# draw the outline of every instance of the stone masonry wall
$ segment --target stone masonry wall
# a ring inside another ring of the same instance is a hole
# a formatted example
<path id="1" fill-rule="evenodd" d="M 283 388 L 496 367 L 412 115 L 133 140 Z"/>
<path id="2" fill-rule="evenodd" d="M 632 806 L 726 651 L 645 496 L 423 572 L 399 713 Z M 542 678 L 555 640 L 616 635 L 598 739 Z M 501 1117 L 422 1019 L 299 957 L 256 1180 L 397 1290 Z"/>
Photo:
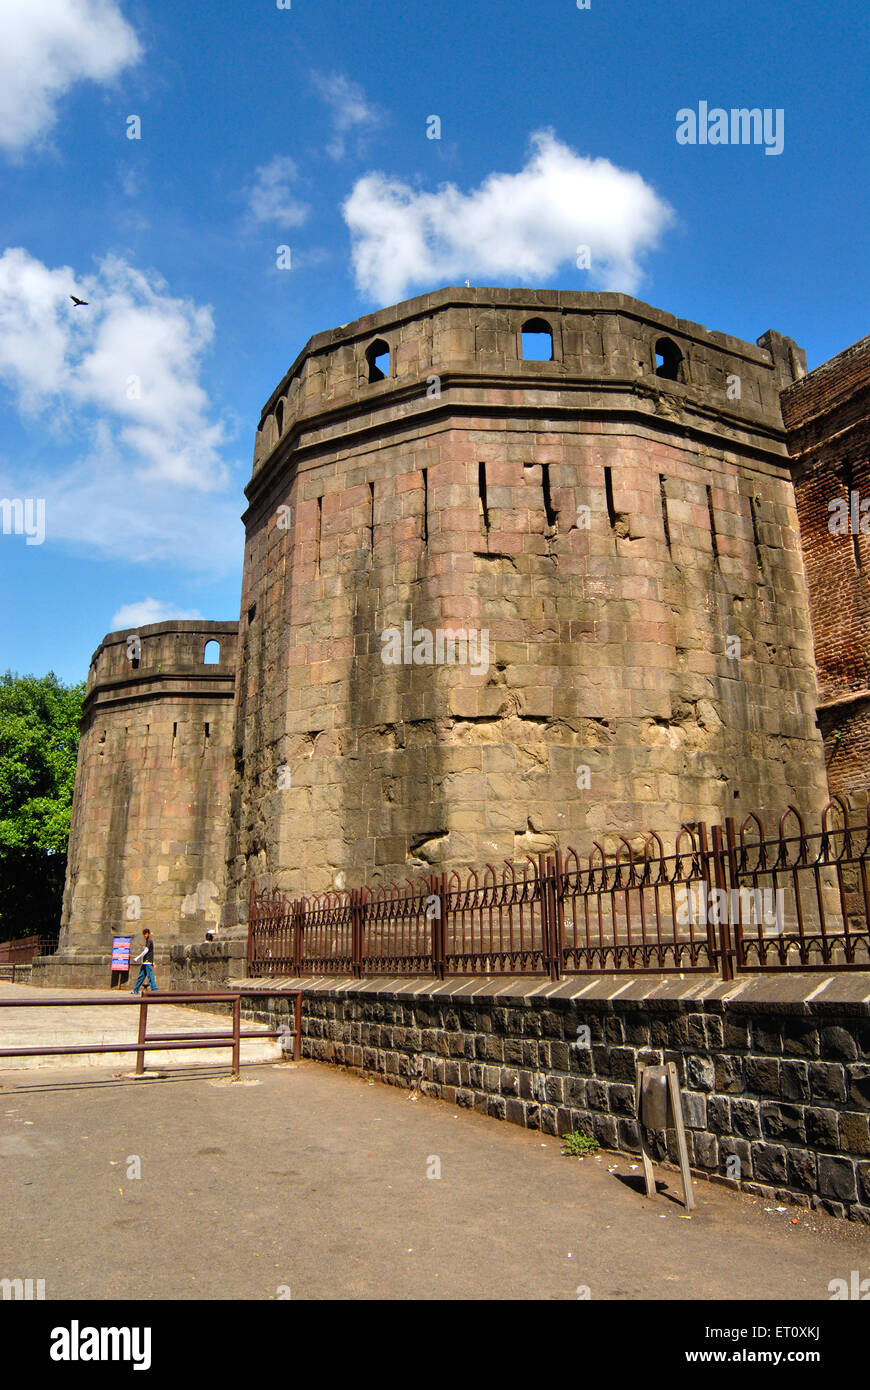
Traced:
<path id="1" fill-rule="evenodd" d="M 813 820 L 828 796 L 815 710 L 816 685 L 797 522 L 779 407 L 779 389 L 800 368 L 798 348 L 773 333 L 750 346 L 620 296 L 497 290 L 450 290 L 409 302 L 312 340 L 268 404 L 261 422 L 248 498 L 227 927 L 244 920 L 250 882 L 296 893 L 523 857 L 529 852 L 759 810 L 778 817 L 790 801 Z M 408 623 L 414 632 L 485 630 L 490 646 L 486 670 L 420 661 L 385 665 L 383 633 Z M 553 362 L 523 361 L 522 326 L 541 316 L 553 329 Z M 675 380 L 656 375 L 656 345 L 665 335 L 683 357 Z M 366 353 L 379 341 L 392 351 L 389 376 L 369 382 Z"/>
<path id="2" fill-rule="evenodd" d="M 605 1148 L 636 1153 L 635 1063 L 674 1060 L 679 1072 L 690 1160 L 696 1172 L 768 1198 L 822 1207 L 833 1214 L 870 1224 L 870 975 L 835 981 L 830 1002 L 806 999 L 820 983 L 781 978 L 705 987 L 700 998 L 698 982 L 601 980 L 523 991 L 528 982 L 450 981 L 437 991 L 420 981 L 367 983 L 293 981 L 286 986 L 305 985 L 303 1057 L 340 1065 L 500 1119 L 559 1135 L 578 1129 L 594 1135 Z M 280 1027 L 293 1003 L 261 982 L 256 996 L 243 984 L 245 1016 Z M 650 1135 L 658 1158 L 676 1163 L 674 1131 Z M 581 1025 L 590 1028 L 591 1047 L 575 1045 Z M 735 1156 L 739 1162 L 739 1183 L 728 1176 Z"/>
<path id="3" fill-rule="evenodd" d="M 155 936 L 158 963 L 167 961 L 171 941 L 203 939 L 205 926 L 217 924 L 225 888 L 225 849 L 231 766 L 237 623 L 178 622 L 149 625 L 135 632 L 110 634 L 96 651 L 89 674 L 78 757 L 59 951 L 36 966 L 33 980 L 53 984 L 107 984 L 112 935 L 130 932 L 141 946 L 141 932 L 146 925 Z M 211 640 L 220 643 L 220 661 L 204 664 L 205 645 Z M 131 647 L 129 637 L 138 635 L 140 648 Z"/>

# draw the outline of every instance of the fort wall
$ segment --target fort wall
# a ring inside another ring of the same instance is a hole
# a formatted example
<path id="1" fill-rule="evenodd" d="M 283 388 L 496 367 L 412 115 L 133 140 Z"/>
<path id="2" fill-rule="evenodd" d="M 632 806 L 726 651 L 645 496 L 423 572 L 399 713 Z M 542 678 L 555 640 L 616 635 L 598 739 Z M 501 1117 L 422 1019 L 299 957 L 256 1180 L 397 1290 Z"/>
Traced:
<path id="1" fill-rule="evenodd" d="M 203 940 L 206 925 L 217 925 L 225 888 L 225 845 L 232 752 L 232 708 L 235 684 L 237 623 L 177 621 L 107 635 L 92 658 L 83 710 L 59 951 L 36 965 L 34 979 L 47 983 L 108 983 L 112 935 L 131 933 L 140 944 L 143 927 L 152 930 L 158 947 L 157 960 L 166 959 L 172 942 Z M 218 661 L 205 663 L 206 643 L 218 644 Z"/>
<path id="2" fill-rule="evenodd" d="M 800 348 L 774 332 L 753 345 L 675 318 L 623 295 L 448 288 L 311 339 L 263 410 L 248 489 L 233 797 L 230 824 L 227 926 L 245 919 L 248 885 L 269 883 L 292 893 L 514 858 L 561 843 L 580 843 L 758 809 L 778 817 L 789 802 L 816 814 L 827 797 L 804 569 L 779 396 L 806 369 Z M 429 660 L 439 631 L 487 634 L 487 665 Z M 525 360 L 522 332 L 544 330 L 552 337 L 552 360 Z M 403 635 L 401 660 L 385 664 L 389 631 Z"/>

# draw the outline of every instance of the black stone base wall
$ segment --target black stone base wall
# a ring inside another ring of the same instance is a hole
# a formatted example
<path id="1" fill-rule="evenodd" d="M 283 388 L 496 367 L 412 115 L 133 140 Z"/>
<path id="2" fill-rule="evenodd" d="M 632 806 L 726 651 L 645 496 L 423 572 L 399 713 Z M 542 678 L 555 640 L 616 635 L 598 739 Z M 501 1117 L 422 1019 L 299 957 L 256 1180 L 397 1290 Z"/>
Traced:
<path id="1" fill-rule="evenodd" d="M 823 1208 L 834 1215 L 870 1223 L 870 1011 L 867 1004 L 646 998 L 639 1000 L 536 997 L 463 997 L 326 989 L 320 983 L 304 995 L 303 1056 L 343 1066 L 505 1120 L 559 1136 L 576 1129 L 593 1134 L 605 1148 L 636 1153 L 639 1147 L 635 1115 L 635 1063 L 674 1061 L 679 1071 L 690 1160 L 696 1172 L 769 1199 Z M 292 1000 L 264 989 L 257 997 L 241 986 L 244 996 L 245 1017 L 280 1027 L 292 1008 Z M 670 1131 L 649 1136 L 659 1161 L 676 1163 L 675 1133 Z M 578 1029 L 588 1028 L 590 1046 L 577 1045 Z"/>

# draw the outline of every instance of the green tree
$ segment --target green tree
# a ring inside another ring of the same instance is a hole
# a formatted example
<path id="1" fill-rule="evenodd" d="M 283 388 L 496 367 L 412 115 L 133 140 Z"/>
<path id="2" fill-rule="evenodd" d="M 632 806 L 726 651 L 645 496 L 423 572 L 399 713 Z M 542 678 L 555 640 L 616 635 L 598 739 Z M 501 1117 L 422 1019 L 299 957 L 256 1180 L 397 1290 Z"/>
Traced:
<path id="1" fill-rule="evenodd" d="M 0 679 L 0 940 L 35 934 L 54 935 L 59 929 L 81 713 L 86 683 L 66 687 L 51 671 L 45 677 L 19 676 L 8 671 Z"/>

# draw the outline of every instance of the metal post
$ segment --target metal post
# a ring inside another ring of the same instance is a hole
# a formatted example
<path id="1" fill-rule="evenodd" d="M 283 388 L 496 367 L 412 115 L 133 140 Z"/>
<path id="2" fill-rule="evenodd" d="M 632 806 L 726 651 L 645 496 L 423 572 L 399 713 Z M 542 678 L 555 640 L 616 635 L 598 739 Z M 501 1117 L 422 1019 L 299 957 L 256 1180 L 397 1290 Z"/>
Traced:
<path id="1" fill-rule="evenodd" d="M 240 1034 L 241 1012 L 241 994 L 236 994 L 232 1002 L 233 1022 L 233 1057 L 232 1068 L 234 1077 L 238 1079 L 240 1070 Z"/>
<path id="2" fill-rule="evenodd" d="M 541 916 L 541 927 L 544 969 L 548 975 L 550 980 L 554 982 L 558 979 L 553 936 L 554 936 L 546 861 L 543 852 L 537 856 L 538 886 Z"/>
<path id="3" fill-rule="evenodd" d="M 727 850 L 727 861 L 729 884 L 728 904 L 735 900 L 734 893 L 737 889 L 737 901 L 739 906 L 739 879 L 736 841 L 737 837 L 736 824 L 733 817 L 726 817 L 725 822 L 725 830 Z M 742 907 L 738 906 L 738 911 L 732 944 L 731 969 L 733 979 L 735 963 L 739 969 L 743 954 L 742 943 Z"/>
<path id="4" fill-rule="evenodd" d="M 148 1004 L 146 999 L 143 995 L 140 1000 L 138 1039 L 137 1040 L 139 1044 L 143 1044 L 146 1040 L 147 1036 L 147 1018 Z M 144 1050 L 139 1050 L 137 1054 L 136 1066 L 135 1070 L 137 1075 L 143 1074 L 144 1070 Z"/>
<path id="5" fill-rule="evenodd" d="M 364 930 L 364 917 L 363 894 L 365 890 L 360 888 L 351 891 L 352 935 L 352 973 L 354 978 L 361 978 L 363 972 Z"/>
<path id="6" fill-rule="evenodd" d="M 723 845 L 722 827 L 717 825 L 712 828 L 713 848 L 713 859 L 716 887 L 720 890 L 726 905 L 718 925 L 721 972 L 723 981 L 730 981 L 734 978 L 730 926 L 730 905 L 725 876 L 725 853 Z"/>
<path id="7" fill-rule="evenodd" d="M 256 897 L 254 884 L 252 881 L 249 887 L 249 907 L 247 953 L 247 976 L 251 977 L 254 972 L 254 927 L 256 919 Z"/>
<path id="8" fill-rule="evenodd" d="M 291 918 L 293 933 L 293 959 L 294 971 L 298 977 L 302 975 L 303 935 L 302 904 L 298 899 L 294 899 L 291 908 Z"/>
<path id="9" fill-rule="evenodd" d="M 561 851 L 557 849 L 555 853 L 555 858 L 551 857 L 548 862 L 551 886 L 555 956 L 556 979 L 561 979 L 564 948 L 564 905 L 562 897 L 562 882 L 563 868 Z"/>
<path id="10" fill-rule="evenodd" d="M 706 823 L 700 822 L 698 826 L 698 840 L 700 848 L 700 859 L 705 891 L 704 909 L 706 918 L 706 929 L 708 948 L 711 964 L 715 964 L 719 957 L 719 946 L 711 914 L 712 894 L 714 879 L 710 872 L 710 854 L 707 827 Z M 687 898 L 690 908 L 690 922 L 692 921 L 691 908 L 691 882 L 686 883 Z M 719 966 L 721 972 L 722 964 L 720 959 Z"/>
<path id="11" fill-rule="evenodd" d="M 429 884 L 430 896 L 437 899 L 437 910 L 431 920 L 431 955 L 433 976 L 439 980 L 443 980 L 445 976 L 445 952 L 446 930 L 445 916 L 446 912 L 445 874 L 430 877 Z"/>

